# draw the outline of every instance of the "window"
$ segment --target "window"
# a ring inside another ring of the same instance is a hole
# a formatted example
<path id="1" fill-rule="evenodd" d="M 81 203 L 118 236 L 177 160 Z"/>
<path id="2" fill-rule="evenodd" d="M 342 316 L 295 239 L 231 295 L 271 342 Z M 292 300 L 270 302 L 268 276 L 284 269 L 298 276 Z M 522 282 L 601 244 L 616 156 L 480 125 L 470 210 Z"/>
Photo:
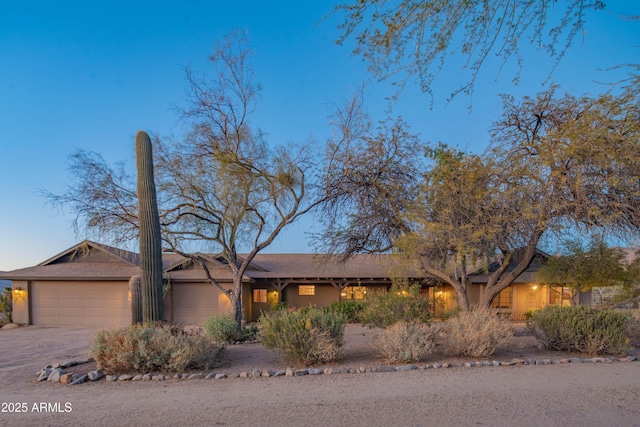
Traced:
<path id="1" fill-rule="evenodd" d="M 493 300 L 490 307 L 496 308 L 500 308 L 507 309 L 512 308 L 513 288 L 510 286 L 500 292 Z"/>
<path id="2" fill-rule="evenodd" d="M 315 285 L 300 285 L 299 288 L 299 295 L 310 296 L 314 296 L 315 294 Z"/>
<path id="3" fill-rule="evenodd" d="M 341 294 L 344 299 L 349 300 L 364 300 L 366 296 L 367 292 L 366 287 L 362 286 L 346 286 Z"/>
<path id="4" fill-rule="evenodd" d="M 254 289 L 253 292 L 253 299 L 255 303 L 267 303 L 267 289 Z"/>

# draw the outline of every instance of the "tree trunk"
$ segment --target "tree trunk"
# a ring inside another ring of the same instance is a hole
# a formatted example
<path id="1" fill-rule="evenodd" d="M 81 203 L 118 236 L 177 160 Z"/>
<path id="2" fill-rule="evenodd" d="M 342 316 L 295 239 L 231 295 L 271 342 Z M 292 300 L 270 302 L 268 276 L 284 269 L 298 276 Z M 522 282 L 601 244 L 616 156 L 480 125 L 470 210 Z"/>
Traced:
<path id="1" fill-rule="evenodd" d="M 466 286 L 462 286 L 461 284 L 456 285 L 458 286 L 453 286 L 456 294 L 458 308 L 462 311 L 469 311 L 470 306 L 467 293 Z"/>

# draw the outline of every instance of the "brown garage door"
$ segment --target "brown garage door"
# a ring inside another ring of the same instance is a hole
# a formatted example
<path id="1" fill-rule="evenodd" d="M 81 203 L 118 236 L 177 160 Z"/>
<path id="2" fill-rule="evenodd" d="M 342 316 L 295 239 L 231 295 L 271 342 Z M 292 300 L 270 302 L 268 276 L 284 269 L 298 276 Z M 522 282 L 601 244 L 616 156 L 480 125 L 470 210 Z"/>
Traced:
<path id="1" fill-rule="evenodd" d="M 212 285 L 207 283 L 174 283 L 171 290 L 173 310 L 173 321 L 188 324 L 192 324 L 203 325 L 211 316 L 232 311 L 228 298 Z"/>
<path id="2" fill-rule="evenodd" d="M 30 290 L 31 310 L 31 322 L 35 325 L 67 325 L 112 327 L 130 324 L 130 311 L 128 297 L 128 284 L 124 282 L 32 282 Z"/>

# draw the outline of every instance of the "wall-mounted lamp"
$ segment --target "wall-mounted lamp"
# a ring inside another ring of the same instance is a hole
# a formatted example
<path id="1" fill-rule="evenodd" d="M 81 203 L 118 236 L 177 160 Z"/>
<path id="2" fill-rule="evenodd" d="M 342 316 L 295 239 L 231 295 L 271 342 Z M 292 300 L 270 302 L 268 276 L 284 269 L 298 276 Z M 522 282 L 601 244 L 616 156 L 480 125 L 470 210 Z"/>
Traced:
<path id="1" fill-rule="evenodd" d="M 532 288 L 534 290 L 535 290 L 539 287 L 537 285 L 533 285 Z"/>
<path id="2" fill-rule="evenodd" d="M 14 293 L 16 296 L 20 296 L 22 292 L 22 288 L 21 287 L 18 287 L 14 288 Z"/>

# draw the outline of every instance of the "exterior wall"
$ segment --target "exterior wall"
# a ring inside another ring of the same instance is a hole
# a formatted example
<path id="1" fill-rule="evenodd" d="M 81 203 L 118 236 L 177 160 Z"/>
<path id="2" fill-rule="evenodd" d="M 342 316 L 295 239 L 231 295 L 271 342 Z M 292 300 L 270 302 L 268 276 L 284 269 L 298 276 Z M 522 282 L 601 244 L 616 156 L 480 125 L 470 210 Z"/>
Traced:
<path id="1" fill-rule="evenodd" d="M 513 286 L 513 300 L 512 311 L 516 316 L 524 318 L 524 311 L 534 309 L 539 309 L 548 304 L 548 289 L 544 286 L 533 284 L 517 284 Z"/>
<path id="2" fill-rule="evenodd" d="M 210 283 L 190 283 L 172 282 L 170 291 L 167 296 L 170 298 L 167 302 L 165 296 L 165 320 L 170 321 L 191 324 L 202 325 L 212 316 L 216 314 L 228 313 L 232 311 L 229 299 L 220 291 Z M 227 288 L 230 289 L 230 283 Z"/>
<path id="3" fill-rule="evenodd" d="M 434 315 L 439 316 L 444 314 L 456 308 L 457 306 L 457 302 L 455 290 L 449 285 L 441 285 L 437 287 L 430 288 L 430 296 L 435 299 L 434 311 Z"/>
<path id="4" fill-rule="evenodd" d="M 340 296 L 340 290 L 331 284 L 315 284 L 315 295 L 299 295 L 299 284 L 289 284 L 283 291 L 283 299 L 290 307 L 302 307 L 310 305 L 314 305 L 318 307 L 323 307 L 327 306 L 333 302 L 339 300 Z M 311 286 L 306 284 L 305 284 L 301 286 Z"/>
<path id="5" fill-rule="evenodd" d="M 30 283 L 26 281 L 12 281 L 12 314 L 13 322 L 22 325 L 30 324 L 30 319 L 29 290 Z M 14 290 L 17 288 L 22 288 L 17 295 Z"/>
<path id="6" fill-rule="evenodd" d="M 25 301 L 29 308 L 29 313 L 28 323 L 36 325 L 66 325 L 107 326 L 112 327 L 130 324 L 131 320 L 130 304 L 128 298 L 128 283 L 123 281 L 119 282 L 105 281 L 33 281 L 28 284 Z M 24 324 L 25 316 L 21 312 L 17 320 Z"/>

